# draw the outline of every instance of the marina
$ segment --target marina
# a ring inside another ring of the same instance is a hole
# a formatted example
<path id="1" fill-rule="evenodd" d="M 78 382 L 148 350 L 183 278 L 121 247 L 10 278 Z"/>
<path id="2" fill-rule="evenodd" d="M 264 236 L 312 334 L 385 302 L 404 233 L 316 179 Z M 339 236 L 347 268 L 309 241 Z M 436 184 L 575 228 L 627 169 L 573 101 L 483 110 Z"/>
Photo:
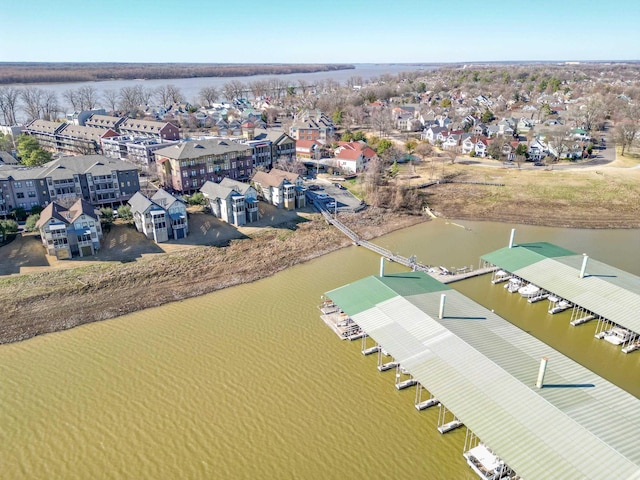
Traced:
<path id="1" fill-rule="evenodd" d="M 499 279 L 509 278 L 504 287 L 511 293 L 517 292 L 531 303 L 547 298 L 549 302 L 548 313 L 552 315 L 571 309 L 570 325 L 577 327 L 596 320 L 595 337 L 621 347 L 622 353 L 629 353 L 640 348 L 640 319 L 637 314 L 640 309 L 640 277 L 589 258 L 586 254 L 580 255 L 558 246 L 544 242 L 523 243 L 518 245 L 514 243 L 516 229 L 512 229 L 508 247 L 483 255 L 481 259 L 486 267 L 494 267 L 501 272 Z"/>
<path id="2" fill-rule="evenodd" d="M 640 431 L 640 400 L 628 394 L 472 301 L 422 272 L 386 274 L 369 277 L 326 293 L 378 347 L 378 370 L 396 368 L 396 387 L 407 373 L 416 383 L 415 409 L 419 411 L 438 405 L 437 432 L 444 434 L 464 426 L 476 443 L 464 441 L 463 454 L 470 468 L 482 478 L 544 478 L 548 477 L 547 463 L 552 462 L 556 478 L 629 478 L 640 475 L 640 445 L 631 446 L 624 440 Z M 605 411 L 612 402 L 616 405 L 616 417 L 605 421 L 596 412 Z M 422 400 L 423 388 L 430 392 L 429 400 Z M 582 445 L 579 449 L 566 447 L 571 444 Z M 531 359 L 541 357 L 540 366 Z M 548 461 L 541 465 L 538 458 L 544 458 Z"/>

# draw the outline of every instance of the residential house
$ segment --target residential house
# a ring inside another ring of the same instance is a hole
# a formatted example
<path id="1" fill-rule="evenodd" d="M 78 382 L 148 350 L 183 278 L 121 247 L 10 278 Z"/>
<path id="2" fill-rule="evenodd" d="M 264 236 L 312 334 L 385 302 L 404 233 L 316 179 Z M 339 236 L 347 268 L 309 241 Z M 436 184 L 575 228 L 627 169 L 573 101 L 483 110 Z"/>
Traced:
<path id="1" fill-rule="evenodd" d="M 480 157 L 487 157 L 487 148 L 488 142 L 487 137 L 481 136 L 472 136 L 466 138 L 462 143 L 461 153 L 465 155 L 468 155 L 474 152 L 474 155 Z"/>
<path id="2" fill-rule="evenodd" d="M 539 161 L 543 159 L 547 156 L 548 152 L 548 148 L 546 144 L 545 144 L 537 138 L 534 138 L 529 144 L 527 153 L 527 157 L 529 161 Z"/>
<path id="3" fill-rule="evenodd" d="M 445 150 L 457 150 L 461 144 L 462 136 L 465 132 L 462 130 L 457 130 L 453 131 L 442 132 L 437 135 L 437 140 L 441 142 L 441 148 Z"/>
<path id="4" fill-rule="evenodd" d="M 344 143 L 340 144 L 338 148 L 334 151 L 336 162 L 336 166 L 344 172 L 353 173 L 358 173 L 363 171 L 369 161 L 377 156 L 375 151 L 363 142 L 361 141 L 355 141 L 357 142 Z"/>
<path id="5" fill-rule="evenodd" d="M 245 201 L 246 219 L 246 223 L 252 223 L 259 220 L 258 195 L 256 189 L 251 184 L 237 181 L 229 178 L 224 178 L 220 183 L 221 186 L 231 188 L 240 194 L 244 196 Z"/>
<path id="6" fill-rule="evenodd" d="M 171 235 L 171 224 L 169 215 L 166 209 L 138 191 L 128 202 L 131 208 L 131 211 L 136 229 L 150 239 L 158 243 L 167 242 Z"/>
<path id="7" fill-rule="evenodd" d="M 118 132 L 124 135 L 131 135 L 141 137 L 155 138 L 159 140 L 168 141 L 180 140 L 180 136 L 179 127 L 170 122 L 162 122 L 147 120 L 142 120 L 128 118 L 118 126 Z"/>
<path id="8" fill-rule="evenodd" d="M 318 160 L 321 156 L 321 145 L 319 142 L 312 140 L 296 140 L 296 158 L 301 159 L 313 159 Z"/>
<path id="9" fill-rule="evenodd" d="M 36 225 L 39 230 L 42 242 L 48 254 L 55 256 L 59 259 L 68 259 L 76 255 L 83 257 L 94 255 L 100 247 L 100 242 L 103 235 L 99 218 L 91 204 L 80 198 L 68 209 L 55 202 L 49 203 L 40 214 L 40 217 Z"/>
<path id="10" fill-rule="evenodd" d="M 254 131 L 254 136 L 253 140 L 258 141 L 270 141 L 271 147 L 271 165 L 281 159 L 293 159 L 296 154 L 296 140 L 282 130 L 276 129 L 268 129 L 256 128 Z"/>
<path id="11" fill-rule="evenodd" d="M 161 182 L 166 187 L 178 192 L 187 193 L 197 191 L 208 181 L 219 183 L 224 178 L 229 178 L 237 180 L 248 180 L 253 170 L 252 148 L 249 146 L 228 141 L 214 140 L 200 140 L 185 142 L 161 149 L 155 150 L 156 163 Z"/>
<path id="12" fill-rule="evenodd" d="M 102 114 L 95 113 L 85 118 L 78 118 L 78 125 L 83 126 L 100 129 L 110 129 L 119 132 L 119 128 L 122 123 L 126 121 L 127 117 L 119 117 Z"/>
<path id="13" fill-rule="evenodd" d="M 517 130 L 520 134 L 525 133 L 531 130 L 534 126 L 533 122 L 531 120 L 524 117 L 521 117 L 518 122 L 517 125 Z"/>
<path id="14" fill-rule="evenodd" d="M 174 239 L 179 239 L 184 238 L 189 234 L 187 207 L 183 200 L 175 196 L 160 188 L 156 192 L 151 198 L 151 201 L 164 208 L 168 215 L 169 231 L 169 236 Z"/>
<path id="15" fill-rule="evenodd" d="M 207 201 L 212 214 L 218 218 L 230 224 L 237 226 L 244 226 L 247 222 L 247 203 L 244 195 L 233 188 L 217 183 L 208 180 L 200 189 Z M 252 206 L 257 215 L 257 201 Z"/>
<path id="16" fill-rule="evenodd" d="M 421 140 L 427 140 L 430 144 L 434 145 L 438 139 L 438 135 L 443 132 L 447 131 L 446 127 L 435 126 L 431 126 L 425 129 L 424 129 L 421 135 Z"/>
<path id="17" fill-rule="evenodd" d="M 271 203 L 279 208 L 284 208 L 290 210 L 306 207 L 305 191 L 302 177 L 298 174 L 277 169 L 272 169 L 269 173 L 259 171 L 254 174 L 252 181 L 259 196 L 261 196 L 267 203 Z"/>

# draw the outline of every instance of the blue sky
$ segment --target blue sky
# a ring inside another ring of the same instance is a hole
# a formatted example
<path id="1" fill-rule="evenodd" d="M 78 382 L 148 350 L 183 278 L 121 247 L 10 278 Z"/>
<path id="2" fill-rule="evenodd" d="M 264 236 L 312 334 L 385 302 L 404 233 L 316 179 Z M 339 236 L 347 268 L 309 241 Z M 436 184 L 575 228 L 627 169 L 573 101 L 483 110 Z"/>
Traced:
<path id="1" fill-rule="evenodd" d="M 266 1 L 244 0 L 173 0 L 109 0 L 28 0 L 5 6 L 0 14 L 5 46 L 0 53 L 0 61 L 152 62 L 311 63 L 333 62 L 368 63 L 564 60 L 640 60 L 640 2 L 636 0 L 584 0 L 486 1 L 456 0 L 451 1 L 415 0 L 326 0 L 318 2 L 284 0 Z"/>

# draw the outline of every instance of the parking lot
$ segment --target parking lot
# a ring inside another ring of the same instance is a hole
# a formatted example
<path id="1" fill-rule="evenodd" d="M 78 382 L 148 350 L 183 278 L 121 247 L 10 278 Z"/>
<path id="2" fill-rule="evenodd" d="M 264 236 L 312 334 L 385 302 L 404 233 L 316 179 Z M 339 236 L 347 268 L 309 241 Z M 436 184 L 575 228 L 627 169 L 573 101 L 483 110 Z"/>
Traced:
<path id="1" fill-rule="evenodd" d="M 361 200 L 356 197 L 338 181 L 332 181 L 328 179 L 321 178 L 310 181 L 306 185 L 308 189 L 307 196 L 311 199 L 317 201 L 317 204 L 324 206 L 327 210 L 348 211 L 354 211 L 361 206 Z"/>

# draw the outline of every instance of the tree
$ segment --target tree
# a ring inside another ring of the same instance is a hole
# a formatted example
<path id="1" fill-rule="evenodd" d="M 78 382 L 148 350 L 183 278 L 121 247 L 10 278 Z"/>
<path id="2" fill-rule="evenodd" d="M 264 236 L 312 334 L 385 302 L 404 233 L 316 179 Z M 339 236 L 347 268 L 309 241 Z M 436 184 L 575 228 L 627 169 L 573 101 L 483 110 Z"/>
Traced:
<path id="1" fill-rule="evenodd" d="M 242 98 L 245 87 L 241 81 L 237 80 L 231 80 L 223 85 L 222 92 L 223 97 L 229 102 L 233 101 L 234 99 L 238 99 Z"/>
<path id="2" fill-rule="evenodd" d="M 209 87 L 204 87 L 199 91 L 199 96 L 203 104 L 207 106 L 211 106 L 214 102 L 215 103 L 219 96 L 219 92 L 217 88 L 213 86 L 207 86 Z"/>
<path id="3" fill-rule="evenodd" d="M 41 108 L 42 116 L 43 120 L 52 120 L 56 119 L 57 115 L 60 110 L 56 93 L 50 90 L 44 90 L 43 92 Z"/>
<path id="4" fill-rule="evenodd" d="M 35 120 L 41 118 L 43 106 L 44 91 L 36 87 L 26 87 L 21 92 L 21 96 L 23 104 L 23 109 L 29 121 Z"/>
<path id="5" fill-rule="evenodd" d="M 0 111 L 2 114 L 5 125 L 16 125 L 16 113 L 20 91 L 18 88 L 8 87 L 2 87 L 0 90 Z"/>
<path id="6" fill-rule="evenodd" d="M 40 218 L 40 214 L 38 213 L 36 214 L 32 214 L 27 217 L 25 225 L 25 230 L 28 232 L 33 232 L 37 230 L 36 224 Z"/>
<path id="7" fill-rule="evenodd" d="M 117 107 L 120 101 L 120 97 L 119 93 L 115 90 L 111 89 L 103 90 L 103 100 L 111 112 L 117 111 Z"/>
<path id="8" fill-rule="evenodd" d="M 45 150 L 39 148 L 33 151 L 28 158 L 28 159 L 23 161 L 24 164 L 28 166 L 39 166 L 51 161 L 52 157 L 51 153 Z"/>
<path id="9" fill-rule="evenodd" d="M 14 148 L 13 145 L 13 137 L 10 135 L 4 135 L 6 134 L 0 132 L 0 151 L 4 151 L 9 152 Z"/>
<path id="10" fill-rule="evenodd" d="M 0 220 L 0 241 L 4 242 L 7 236 L 14 234 L 18 232 L 18 223 L 14 220 L 8 219 L 6 220 Z"/>
<path id="11" fill-rule="evenodd" d="M 31 153 L 41 148 L 38 142 L 34 137 L 27 135 L 20 135 L 17 139 L 17 152 L 18 156 L 22 162 L 31 157 Z"/>
<path id="12" fill-rule="evenodd" d="M 18 222 L 22 221 L 25 221 L 27 216 L 25 208 L 21 207 L 16 207 L 18 208 L 14 208 L 11 212 L 11 214 Z"/>
<path id="13" fill-rule="evenodd" d="M 367 141 L 367 139 L 365 133 L 361 131 L 357 131 L 353 133 L 353 136 L 352 141 Z"/>
<path id="14" fill-rule="evenodd" d="M 96 108 L 98 104 L 98 99 L 97 90 L 92 85 L 86 85 L 78 88 L 78 94 L 80 101 L 80 110 L 92 110 Z"/>
<path id="15" fill-rule="evenodd" d="M 494 116 L 492 112 L 487 108 L 483 113 L 481 119 L 483 123 L 489 123 L 494 120 Z"/>
<path id="16" fill-rule="evenodd" d="M 119 218 L 123 219 L 124 220 L 130 220 L 134 217 L 132 217 L 131 208 L 129 205 L 122 205 L 124 206 L 120 206 L 117 210 Z"/>
<path id="17" fill-rule="evenodd" d="M 378 156 L 383 156 L 388 150 L 392 148 L 394 144 L 390 140 L 384 139 L 383 139 L 378 142 L 376 149 L 376 152 Z"/>
<path id="18" fill-rule="evenodd" d="M 524 143 L 519 143 L 517 147 L 515 152 L 517 156 L 526 156 L 527 152 L 528 154 L 528 149 L 526 144 Z"/>
<path id="19" fill-rule="evenodd" d="M 333 112 L 332 119 L 335 125 L 342 125 L 343 121 L 344 113 L 342 109 L 337 109 Z"/>
<path id="20" fill-rule="evenodd" d="M 378 133 L 380 137 L 386 136 L 392 126 L 392 121 L 390 113 L 384 109 L 380 109 L 373 112 L 371 116 L 371 122 L 372 126 Z"/>
<path id="21" fill-rule="evenodd" d="M 195 192 L 195 193 L 189 196 L 188 199 L 188 204 L 191 205 L 206 205 L 207 201 L 206 198 L 202 192 Z"/>

